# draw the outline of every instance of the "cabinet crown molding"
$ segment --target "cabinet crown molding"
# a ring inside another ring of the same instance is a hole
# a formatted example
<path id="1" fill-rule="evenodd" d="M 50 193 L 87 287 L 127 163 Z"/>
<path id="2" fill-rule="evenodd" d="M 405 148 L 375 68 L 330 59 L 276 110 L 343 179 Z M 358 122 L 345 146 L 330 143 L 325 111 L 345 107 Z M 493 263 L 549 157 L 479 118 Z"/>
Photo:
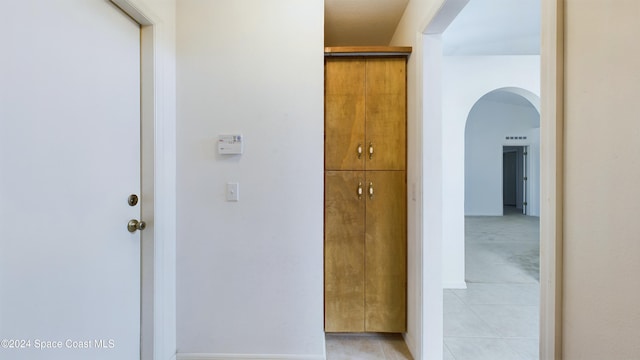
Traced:
<path id="1" fill-rule="evenodd" d="M 409 56 L 412 51 L 412 47 L 408 46 L 341 46 L 337 47 L 325 47 L 325 56 L 378 56 Z"/>

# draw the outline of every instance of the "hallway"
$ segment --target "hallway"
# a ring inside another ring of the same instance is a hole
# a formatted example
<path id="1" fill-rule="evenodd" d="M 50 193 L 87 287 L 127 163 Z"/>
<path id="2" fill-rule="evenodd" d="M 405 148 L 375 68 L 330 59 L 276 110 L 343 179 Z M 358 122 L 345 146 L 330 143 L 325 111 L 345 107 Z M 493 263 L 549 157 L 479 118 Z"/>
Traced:
<path id="1" fill-rule="evenodd" d="M 505 217 L 466 217 L 465 223 L 466 269 L 466 279 L 468 288 L 464 290 L 444 290 L 444 360 L 457 360 L 538 360 L 539 306 L 539 218 L 522 215 L 513 208 L 505 208 Z"/>

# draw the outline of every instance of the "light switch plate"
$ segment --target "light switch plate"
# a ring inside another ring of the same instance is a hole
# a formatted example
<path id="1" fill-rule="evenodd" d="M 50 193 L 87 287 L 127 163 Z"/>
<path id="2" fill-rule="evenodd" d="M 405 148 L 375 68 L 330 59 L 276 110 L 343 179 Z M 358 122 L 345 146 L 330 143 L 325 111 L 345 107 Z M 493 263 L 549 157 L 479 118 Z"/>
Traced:
<path id="1" fill-rule="evenodd" d="M 226 200 L 229 201 L 239 201 L 239 183 L 227 183 L 226 186 Z"/>

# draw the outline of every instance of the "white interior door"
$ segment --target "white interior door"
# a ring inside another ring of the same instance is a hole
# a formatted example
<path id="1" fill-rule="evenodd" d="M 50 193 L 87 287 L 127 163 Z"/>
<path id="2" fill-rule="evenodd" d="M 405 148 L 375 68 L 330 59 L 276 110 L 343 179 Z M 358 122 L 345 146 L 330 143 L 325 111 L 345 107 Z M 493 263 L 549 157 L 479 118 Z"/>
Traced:
<path id="1" fill-rule="evenodd" d="M 0 338 L 0 359 L 108 359 L 127 360 L 139 358 L 140 316 L 140 234 L 127 232 L 127 220 L 139 219 L 140 205 L 132 207 L 126 202 L 129 194 L 140 194 L 140 27 L 106 0 L 22 0 L 3 2 L 0 17 Z"/>

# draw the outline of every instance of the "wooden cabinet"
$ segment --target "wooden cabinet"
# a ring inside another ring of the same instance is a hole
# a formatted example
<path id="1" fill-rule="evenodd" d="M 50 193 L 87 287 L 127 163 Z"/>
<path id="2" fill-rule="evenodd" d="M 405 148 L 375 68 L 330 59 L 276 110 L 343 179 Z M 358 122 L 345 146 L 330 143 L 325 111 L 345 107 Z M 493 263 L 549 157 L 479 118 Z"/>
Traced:
<path id="1" fill-rule="evenodd" d="M 329 332 L 405 332 L 406 312 L 406 212 L 405 171 L 325 171 L 325 330 Z"/>
<path id="2" fill-rule="evenodd" d="M 372 57 L 361 56 L 328 58 L 325 62 L 325 332 L 406 332 L 406 213 L 406 57 Z"/>

